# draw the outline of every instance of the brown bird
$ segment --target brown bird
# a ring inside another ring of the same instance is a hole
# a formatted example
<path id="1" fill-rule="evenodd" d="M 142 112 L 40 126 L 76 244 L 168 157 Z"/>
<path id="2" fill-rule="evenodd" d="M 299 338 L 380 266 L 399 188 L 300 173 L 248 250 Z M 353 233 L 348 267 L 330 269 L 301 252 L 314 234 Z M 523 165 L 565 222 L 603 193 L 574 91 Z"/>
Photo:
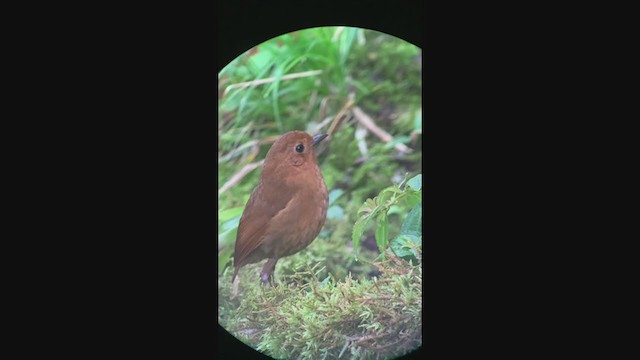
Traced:
<path id="1" fill-rule="evenodd" d="M 292 131 L 281 136 L 272 146 L 266 156 L 260 181 L 251 195 L 240 220 L 235 247 L 234 262 L 235 269 L 232 282 L 234 281 L 240 268 L 247 264 L 259 262 L 264 259 L 268 259 L 262 270 L 260 277 L 264 284 L 271 282 L 276 263 L 280 258 L 294 254 L 305 248 L 316 238 L 325 222 L 328 205 L 328 192 L 316 160 L 315 146 L 328 135 L 320 134 L 313 137 L 302 131 Z"/>

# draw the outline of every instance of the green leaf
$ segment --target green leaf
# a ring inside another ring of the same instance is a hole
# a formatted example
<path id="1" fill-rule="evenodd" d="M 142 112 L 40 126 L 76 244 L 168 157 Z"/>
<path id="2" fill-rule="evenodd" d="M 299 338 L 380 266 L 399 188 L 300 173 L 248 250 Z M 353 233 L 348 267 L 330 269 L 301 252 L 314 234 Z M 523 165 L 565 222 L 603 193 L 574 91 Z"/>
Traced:
<path id="1" fill-rule="evenodd" d="M 409 186 L 413 189 L 417 191 L 421 190 L 422 182 L 422 174 L 418 174 L 407 182 L 408 187 Z"/>
<path id="2" fill-rule="evenodd" d="M 399 188 L 403 188 L 402 187 L 406 182 L 407 181 L 408 173 L 405 173 L 404 177 L 400 184 L 398 186 Z"/>
<path id="3" fill-rule="evenodd" d="M 243 214 L 244 207 L 237 207 L 235 208 L 227 209 L 220 212 L 218 218 L 219 221 L 222 222 L 228 221 L 230 219 L 241 216 L 242 212 Z"/>
<path id="4" fill-rule="evenodd" d="M 420 203 L 413 208 L 407 216 L 402 225 L 401 230 L 401 234 L 406 235 L 420 236 L 422 233 L 422 207 Z"/>
<path id="5" fill-rule="evenodd" d="M 422 245 L 422 236 L 406 235 L 399 235 L 391 241 L 391 247 L 386 250 L 391 253 L 391 249 L 400 257 L 406 260 L 417 259 L 418 255 L 415 250 L 414 245 L 418 250 Z M 381 259 L 384 257 L 384 253 L 381 253 L 376 259 L 376 261 Z M 414 246 L 410 246 L 413 244 Z"/>
<path id="6" fill-rule="evenodd" d="M 401 193 L 402 191 L 396 186 L 392 186 L 382 190 L 378 196 L 378 204 L 386 206 L 392 204 L 386 204 L 389 199 L 396 193 Z"/>
<path id="7" fill-rule="evenodd" d="M 358 252 L 360 241 L 365 229 L 371 218 L 367 215 L 363 215 L 358 219 L 354 225 L 352 233 L 352 240 L 355 258 L 357 262 L 358 256 Z"/>
<path id="8" fill-rule="evenodd" d="M 392 247 L 398 256 L 405 258 L 413 256 L 417 258 L 418 256 L 413 247 L 411 243 L 418 249 L 421 245 L 421 236 L 399 235 L 393 242 Z"/>
<path id="9" fill-rule="evenodd" d="M 388 246 L 388 220 L 386 212 L 381 212 L 376 221 L 376 234 L 375 232 L 376 241 L 380 250 L 381 251 Z"/>
<path id="10" fill-rule="evenodd" d="M 418 204 L 422 202 L 422 195 L 421 197 L 422 191 L 417 191 L 419 192 L 413 191 L 411 188 L 403 194 L 403 200 L 407 207 L 412 208 L 416 206 Z"/>
<path id="11" fill-rule="evenodd" d="M 375 211 L 377 207 L 376 202 L 372 199 L 368 198 L 365 202 L 358 210 L 358 215 L 362 214 L 367 216 L 371 214 Z"/>
<path id="12" fill-rule="evenodd" d="M 404 211 L 400 206 L 394 205 L 390 207 L 388 212 L 387 215 L 389 216 L 395 214 L 403 214 L 404 212 Z"/>

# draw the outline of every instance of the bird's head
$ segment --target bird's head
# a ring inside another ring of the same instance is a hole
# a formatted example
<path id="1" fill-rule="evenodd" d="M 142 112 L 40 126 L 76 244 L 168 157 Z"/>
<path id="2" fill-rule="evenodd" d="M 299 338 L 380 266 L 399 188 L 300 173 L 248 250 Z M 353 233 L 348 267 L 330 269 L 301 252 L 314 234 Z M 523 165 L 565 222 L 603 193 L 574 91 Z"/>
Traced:
<path id="1" fill-rule="evenodd" d="M 317 144 L 327 137 L 327 134 L 319 134 L 312 137 L 305 132 L 299 131 L 292 131 L 283 135 L 273 144 L 266 157 L 264 167 L 265 173 L 278 173 L 281 175 L 293 174 L 301 172 L 307 172 L 317 166 L 315 152 Z"/>

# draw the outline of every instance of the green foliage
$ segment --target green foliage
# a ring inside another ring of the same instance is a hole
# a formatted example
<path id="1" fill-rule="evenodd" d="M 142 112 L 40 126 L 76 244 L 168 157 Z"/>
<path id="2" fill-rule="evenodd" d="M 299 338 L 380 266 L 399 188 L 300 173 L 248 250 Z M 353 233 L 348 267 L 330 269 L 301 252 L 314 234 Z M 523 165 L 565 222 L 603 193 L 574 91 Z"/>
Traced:
<path id="1" fill-rule="evenodd" d="M 376 36 L 370 36 L 366 47 L 356 47 L 350 54 L 353 65 L 352 75 L 362 86 L 358 88 L 363 94 L 359 101 L 365 107 L 374 112 L 380 111 L 387 107 L 404 108 L 410 109 L 420 107 L 421 101 L 421 96 L 415 96 L 421 92 L 421 67 L 415 65 L 420 62 L 421 50 L 408 42 L 397 42 L 393 37 L 386 34 L 376 33 Z"/>
<path id="2" fill-rule="evenodd" d="M 352 238 L 354 249 L 358 249 L 363 234 L 368 224 L 374 219 L 376 220 L 376 233 L 375 231 L 376 242 L 383 256 L 390 244 L 388 238 L 388 214 L 393 206 L 399 204 L 404 203 L 414 207 L 404 221 L 402 225 L 400 236 L 395 238 L 393 242 L 392 251 L 399 247 L 409 246 L 407 241 L 412 241 L 418 245 L 422 244 L 416 242 L 417 237 L 421 235 L 422 211 L 420 202 L 422 195 L 422 175 L 420 174 L 407 181 L 403 181 L 400 185 L 388 187 L 382 190 L 379 195 L 371 199 L 367 199 L 364 203 L 358 210 L 359 217 L 353 227 Z M 395 244 L 398 242 L 403 242 L 400 244 Z M 355 254 L 357 260 L 357 250 Z"/>
<path id="3" fill-rule="evenodd" d="M 220 211 L 219 215 L 218 224 L 220 230 L 218 236 L 218 240 L 219 248 L 223 250 L 218 254 L 218 270 L 219 276 L 224 271 L 233 253 L 234 248 L 233 244 L 235 243 L 239 221 L 244 209 L 244 206 Z"/>
<path id="4" fill-rule="evenodd" d="M 350 88 L 355 86 L 358 105 L 369 112 L 376 114 L 385 109 L 393 109 L 399 116 L 394 126 L 389 129 L 395 137 L 414 130 L 416 114 L 421 105 L 421 65 L 416 60 L 422 54 L 420 49 L 392 36 L 369 30 L 346 27 L 324 27 L 303 30 L 277 37 L 261 44 L 243 54 L 223 69 L 219 74 L 221 97 L 219 105 L 220 138 L 219 151 L 226 153 L 255 138 L 281 134 L 291 130 L 305 130 L 312 123 L 321 121 L 321 104 L 325 103 L 324 115 L 335 114 L 341 107 Z M 275 80 L 264 84 L 253 84 L 248 87 L 236 87 L 225 93 L 225 89 L 230 85 L 271 78 Z M 303 73 L 309 71 L 323 71 L 318 75 L 282 80 L 283 76 Z"/>
<path id="5" fill-rule="evenodd" d="M 293 104 L 306 101 L 311 91 L 316 89 L 320 96 L 339 95 L 346 96 L 348 68 L 347 59 L 354 45 L 356 37 L 365 30 L 354 28 L 344 28 L 334 41 L 334 37 L 339 28 L 333 27 L 326 27 L 305 30 L 283 35 L 261 44 L 241 56 L 238 61 L 234 61 L 222 70 L 219 75 L 220 79 L 225 79 L 230 83 L 237 83 L 266 78 L 277 79 L 267 85 L 253 85 L 246 89 L 235 89 L 222 99 L 220 106 L 223 111 L 236 113 L 234 126 L 245 126 L 255 119 L 266 118 L 275 122 L 274 130 L 280 133 L 305 127 L 309 119 L 308 112 L 288 111 Z M 322 75 L 301 78 L 282 81 L 282 75 L 322 69 Z M 316 81 L 320 81 L 320 86 L 316 86 Z M 268 103 L 268 108 L 262 105 Z M 285 118 L 283 111 L 288 114 Z"/>

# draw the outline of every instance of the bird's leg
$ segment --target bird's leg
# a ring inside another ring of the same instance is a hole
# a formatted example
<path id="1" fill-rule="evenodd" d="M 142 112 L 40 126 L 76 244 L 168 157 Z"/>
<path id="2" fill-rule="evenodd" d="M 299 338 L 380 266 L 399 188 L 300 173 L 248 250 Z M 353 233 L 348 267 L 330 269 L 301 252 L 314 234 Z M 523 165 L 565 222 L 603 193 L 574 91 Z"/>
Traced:
<path id="1" fill-rule="evenodd" d="M 260 275 L 262 283 L 266 285 L 270 283 L 273 284 L 273 275 L 275 268 L 278 259 L 273 258 L 269 258 L 265 264 Z"/>

